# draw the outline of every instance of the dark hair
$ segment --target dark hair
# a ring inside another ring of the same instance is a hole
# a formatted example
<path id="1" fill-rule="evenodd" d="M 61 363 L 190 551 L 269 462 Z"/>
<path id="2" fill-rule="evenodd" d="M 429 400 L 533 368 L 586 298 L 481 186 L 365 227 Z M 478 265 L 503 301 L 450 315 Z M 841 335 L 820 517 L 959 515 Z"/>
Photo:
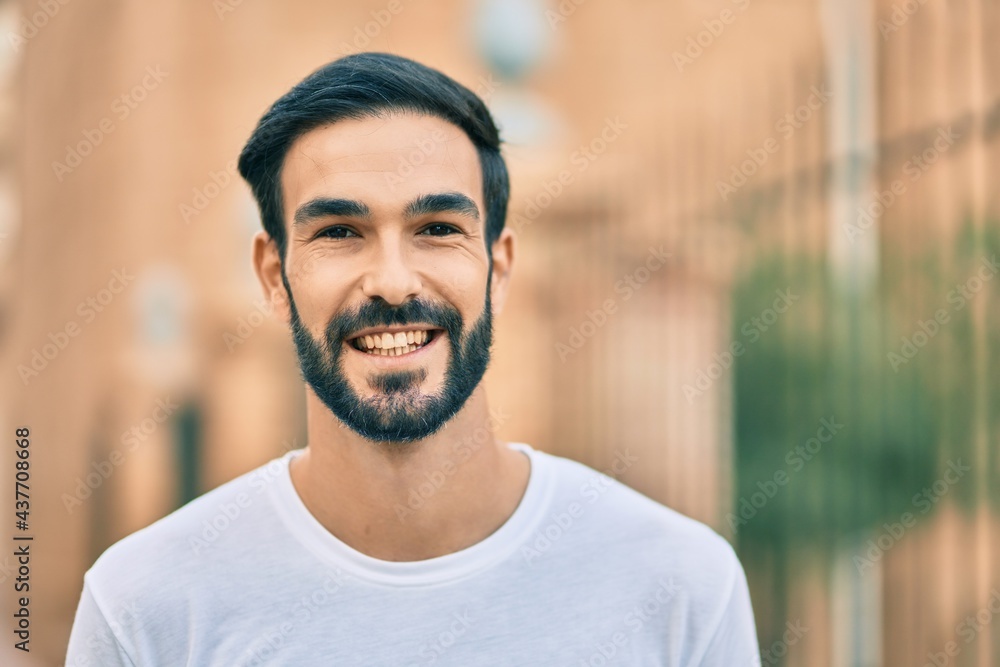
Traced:
<path id="1" fill-rule="evenodd" d="M 358 53 L 335 60 L 312 73 L 275 102 L 262 117 L 241 153 L 238 164 L 240 173 L 250 186 L 259 206 L 264 230 L 276 241 L 283 263 L 286 245 L 280 175 L 286 153 L 298 137 L 317 127 L 346 119 L 359 119 L 377 116 L 384 112 L 414 112 L 438 117 L 462 129 L 477 149 L 482 171 L 486 222 L 485 236 L 488 254 L 504 227 L 509 193 L 509 176 L 501 153 L 499 132 L 484 102 L 470 90 L 438 71 L 406 58 L 386 53 Z"/>

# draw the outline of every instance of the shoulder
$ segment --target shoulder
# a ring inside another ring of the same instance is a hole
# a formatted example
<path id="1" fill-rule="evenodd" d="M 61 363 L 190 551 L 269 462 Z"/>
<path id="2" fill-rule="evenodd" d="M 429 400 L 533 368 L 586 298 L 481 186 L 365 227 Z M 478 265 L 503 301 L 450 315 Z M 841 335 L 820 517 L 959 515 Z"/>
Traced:
<path id="1" fill-rule="evenodd" d="M 744 660 L 716 659 L 703 663 L 696 656 L 707 656 L 714 645 L 727 645 L 727 655 L 754 656 L 756 643 L 753 618 L 744 570 L 731 544 L 706 524 L 686 516 L 616 480 L 630 464 L 627 448 L 609 469 L 600 471 L 559 456 L 546 455 L 553 471 L 556 491 L 533 539 L 532 563 L 548 562 L 558 570 L 571 570 L 586 581 L 590 590 L 608 604 L 618 599 L 625 623 L 636 633 L 644 628 L 660 633 L 653 641 L 657 646 L 677 642 L 692 664 L 739 664 Z M 545 551 L 559 557 L 543 559 Z"/>
<path id="2" fill-rule="evenodd" d="M 153 605 L 158 597 L 170 597 L 170 591 L 183 591 L 186 587 L 195 586 L 222 571 L 230 571 L 235 563 L 224 555 L 263 531 L 273 530 L 268 521 L 276 522 L 266 492 L 286 463 L 283 458 L 277 458 L 202 495 L 151 524 L 121 539 L 106 549 L 84 576 L 97 599 L 110 603 L 139 598 Z"/>
<path id="3" fill-rule="evenodd" d="M 575 541 L 602 553 L 602 560 L 612 559 L 636 573 L 648 573 L 654 580 L 665 577 L 684 582 L 684 587 L 689 594 L 709 604 L 714 600 L 717 604 L 727 597 L 731 589 L 743 576 L 742 568 L 731 544 L 706 524 L 689 517 L 631 488 L 616 478 L 634 462 L 629 450 L 618 453 L 610 469 L 599 471 L 576 461 L 544 453 L 551 465 L 556 488 L 548 519 L 543 519 L 541 530 L 545 531 L 547 522 L 566 522 L 566 515 L 577 525 Z"/>
<path id="4" fill-rule="evenodd" d="M 632 462 L 632 453 L 626 449 L 617 455 L 609 469 L 597 470 L 577 461 L 544 452 L 538 452 L 547 461 L 552 472 L 555 489 L 551 511 L 557 512 L 574 503 L 581 505 L 581 514 L 591 515 L 595 521 L 605 522 L 614 535 L 626 539 L 651 539 L 668 540 L 673 548 L 687 551 L 732 552 L 728 542 L 704 523 L 684 515 L 628 486 L 618 479 Z"/>

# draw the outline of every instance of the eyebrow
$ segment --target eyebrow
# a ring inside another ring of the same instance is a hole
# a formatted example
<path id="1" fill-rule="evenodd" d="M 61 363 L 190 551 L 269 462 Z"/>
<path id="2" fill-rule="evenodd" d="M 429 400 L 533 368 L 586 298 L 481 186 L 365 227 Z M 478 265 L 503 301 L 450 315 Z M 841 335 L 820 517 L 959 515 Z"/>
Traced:
<path id="1" fill-rule="evenodd" d="M 480 220 L 480 212 L 474 201 L 466 195 L 456 192 L 446 192 L 421 195 L 410 202 L 404 209 L 404 217 L 411 218 L 438 213 L 452 212 L 469 217 L 475 220 Z M 295 226 L 303 225 L 317 218 L 328 217 L 337 217 L 371 219 L 372 213 L 368 206 L 357 200 L 321 197 L 311 200 L 297 209 L 293 219 Z"/>
<path id="2" fill-rule="evenodd" d="M 409 203 L 404 211 L 404 216 L 409 218 L 438 213 L 451 212 L 466 216 L 478 221 L 480 217 L 479 210 L 474 201 L 467 196 L 457 192 L 446 192 L 431 194 L 421 195 Z"/>
<path id="3" fill-rule="evenodd" d="M 334 216 L 338 217 L 371 218 L 371 210 L 361 202 L 353 200 L 336 198 L 316 198 L 308 202 L 297 209 L 294 216 L 294 225 L 300 225 L 305 224 L 316 218 Z"/>

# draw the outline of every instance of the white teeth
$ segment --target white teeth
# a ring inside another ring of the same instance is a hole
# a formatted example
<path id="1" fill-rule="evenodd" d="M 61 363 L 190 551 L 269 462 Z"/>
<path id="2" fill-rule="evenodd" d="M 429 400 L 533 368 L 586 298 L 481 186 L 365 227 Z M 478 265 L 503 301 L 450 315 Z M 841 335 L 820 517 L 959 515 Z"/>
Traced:
<path id="1" fill-rule="evenodd" d="M 410 353 L 425 344 L 429 339 L 428 331 L 409 331 L 405 332 L 376 334 L 372 335 L 368 334 L 355 339 L 355 346 L 372 354 L 378 354 L 382 356 L 397 356 Z"/>

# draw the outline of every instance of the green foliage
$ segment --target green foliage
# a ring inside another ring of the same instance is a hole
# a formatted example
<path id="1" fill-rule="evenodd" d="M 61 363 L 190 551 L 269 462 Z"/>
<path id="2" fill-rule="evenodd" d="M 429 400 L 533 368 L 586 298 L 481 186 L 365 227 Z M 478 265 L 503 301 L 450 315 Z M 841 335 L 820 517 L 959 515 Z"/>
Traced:
<path id="1" fill-rule="evenodd" d="M 885 307 L 877 294 L 862 300 L 837 293 L 826 264 L 816 261 L 780 257 L 758 264 L 734 293 L 734 338 L 747 346 L 735 363 L 735 421 L 737 492 L 734 522 L 741 544 L 831 546 L 839 538 L 898 519 L 903 512 L 917 513 L 912 498 L 935 479 L 941 421 L 935 417 L 934 398 L 916 367 L 908 374 L 894 372 L 887 361 L 883 331 L 888 325 Z M 800 299 L 755 340 L 745 335 L 746 326 L 771 308 L 775 290 L 787 288 Z M 823 419 L 842 426 L 827 443 L 821 442 Z M 772 481 L 788 479 L 763 503 Z"/>

